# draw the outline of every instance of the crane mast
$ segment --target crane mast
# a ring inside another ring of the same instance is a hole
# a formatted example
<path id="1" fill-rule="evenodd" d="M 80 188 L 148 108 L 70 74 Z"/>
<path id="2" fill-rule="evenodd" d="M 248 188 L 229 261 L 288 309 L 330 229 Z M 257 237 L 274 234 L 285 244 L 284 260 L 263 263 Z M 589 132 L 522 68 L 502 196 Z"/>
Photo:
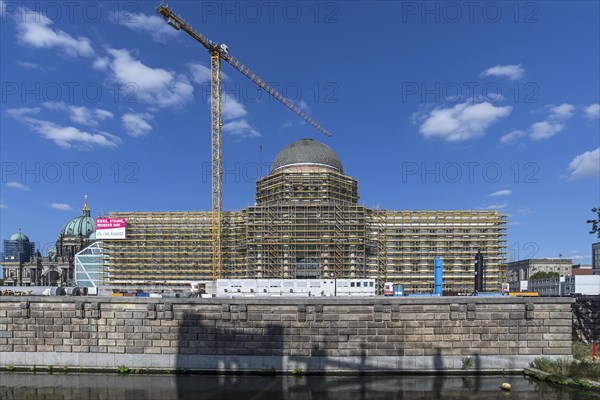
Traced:
<path id="1" fill-rule="evenodd" d="M 211 137 L 212 159 L 212 199 L 211 222 L 212 244 L 212 275 L 213 279 L 221 278 L 222 274 L 222 133 L 222 110 L 221 59 L 225 61 L 256 84 L 260 88 L 264 90 L 322 133 L 331 138 L 332 134 L 311 118 L 298 107 L 230 54 L 226 45 L 216 43 L 191 28 L 188 24 L 165 5 L 161 4 L 156 10 L 167 22 L 171 26 L 177 30 L 182 30 L 204 46 L 210 52 L 211 66 Z"/>

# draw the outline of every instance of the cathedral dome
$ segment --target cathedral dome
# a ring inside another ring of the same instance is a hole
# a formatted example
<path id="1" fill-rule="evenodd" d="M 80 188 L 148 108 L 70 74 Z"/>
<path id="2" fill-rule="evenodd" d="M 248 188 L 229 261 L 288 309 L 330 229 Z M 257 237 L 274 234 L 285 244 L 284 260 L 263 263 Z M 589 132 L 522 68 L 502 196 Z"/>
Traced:
<path id="1" fill-rule="evenodd" d="M 82 215 L 72 219 L 65 224 L 61 230 L 58 237 L 61 238 L 77 238 L 81 237 L 85 238 L 89 238 L 92 233 L 95 233 L 95 221 L 90 215 L 90 210 L 87 203 L 87 197 L 86 195 L 84 205 L 82 211 Z"/>
<path id="2" fill-rule="evenodd" d="M 20 228 L 19 227 L 19 231 L 11 236 L 10 239 L 12 241 L 19 241 L 28 242 L 30 241 L 28 237 L 28 236 L 21 232 Z"/>
<path id="3" fill-rule="evenodd" d="M 279 169 L 294 166 L 313 166 L 330 168 L 335 170 L 340 173 L 343 173 L 342 163 L 337 155 L 331 148 L 320 142 L 310 139 L 302 139 L 286 146 L 278 153 L 274 160 L 272 167 L 272 172 Z"/>

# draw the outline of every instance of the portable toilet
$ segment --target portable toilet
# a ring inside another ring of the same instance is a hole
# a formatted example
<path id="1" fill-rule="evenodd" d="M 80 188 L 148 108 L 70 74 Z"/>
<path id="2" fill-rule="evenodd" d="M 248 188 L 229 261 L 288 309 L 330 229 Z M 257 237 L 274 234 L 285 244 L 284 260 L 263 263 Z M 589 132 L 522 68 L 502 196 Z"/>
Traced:
<path id="1" fill-rule="evenodd" d="M 404 292 L 403 285 L 401 284 L 394 284 L 393 287 L 393 296 L 404 296 Z"/>

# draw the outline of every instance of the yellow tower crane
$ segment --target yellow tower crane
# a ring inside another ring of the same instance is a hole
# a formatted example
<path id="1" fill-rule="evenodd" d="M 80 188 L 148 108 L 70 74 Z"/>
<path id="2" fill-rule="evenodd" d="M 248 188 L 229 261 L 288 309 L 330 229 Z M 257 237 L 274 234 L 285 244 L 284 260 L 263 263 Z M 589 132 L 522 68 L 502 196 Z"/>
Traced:
<path id="1" fill-rule="evenodd" d="M 221 106 L 222 102 L 221 69 L 221 58 L 252 81 L 260 88 L 264 90 L 321 132 L 328 136 L 332 136 L 331 133 L 317 123 L 275 89 L 268 84 L 239 61 L 229 54 L 228 47 L 224 44 L 218 44 L 192 29 L 188 24 L 165 5 L 160 5 L 156 10 L 167 22 L 171 26 L 177 30 L 182 30 L 199 42 L 209 51 L 211 62 L 211 132 L 212 154 L 212 265 L 212 273 L 213 279 L 221 278 L 222 268 L 222 148 L 222 140 L 221 131 L 222 127 Z"/>

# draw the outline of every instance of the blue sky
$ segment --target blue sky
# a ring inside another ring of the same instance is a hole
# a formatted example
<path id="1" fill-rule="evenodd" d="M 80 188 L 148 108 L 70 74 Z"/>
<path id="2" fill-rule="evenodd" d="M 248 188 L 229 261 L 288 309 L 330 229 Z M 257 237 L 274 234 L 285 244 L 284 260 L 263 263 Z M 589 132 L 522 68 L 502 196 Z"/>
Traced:
<path id="1" fill-rule="evenodd" d="M 509 215 L 508 259 L 561 256 L 589 264 L 593 238 L 585 221 L 593 216 L 589 209 L 600 204 L 600 11 L 598 2 L 311 2 L 172 2 L 168 4 L 198 31 L 217 42 L 227 43 L 230 53 L 289 98 L 334 135 L 329 139 L 263 92 L 230 66 L 224 64 L 223 209 L 237 210 L 254 203 L 255 180 L 285 145 L 307 136 L 324 142 L 338 152 L 347 174 L 358 178 L 362 205 L 390 209 L 498 209 Z M 84 195 L 88 195 L 93 217 L 108 211 L 210 210 L 210 163 L 209 54 L 184 32 L 175 31 L 154 13 L 155 2 L 1 2 L 1 71 L 0 154 L 2 177 L 0 184 L 0 237 L 5 240 L 20 227 L 44 250 L 53 242 L 65 221 L 80 214 Z"/>

